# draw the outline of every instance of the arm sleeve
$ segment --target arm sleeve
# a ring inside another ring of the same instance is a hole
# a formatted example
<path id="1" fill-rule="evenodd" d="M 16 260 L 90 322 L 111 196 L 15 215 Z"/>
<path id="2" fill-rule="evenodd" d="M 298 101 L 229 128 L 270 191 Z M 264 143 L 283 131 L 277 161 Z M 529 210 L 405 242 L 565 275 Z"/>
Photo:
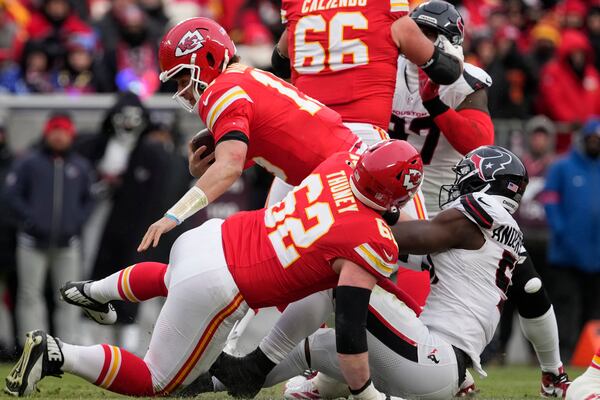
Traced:
<path id="1" fill-rule="evenodd" d="M 544 190 L 541 196 L 541 200 L 544 204 L 547 217 L 547 221 L 553 232 L 559 234 L 563 231 L 564 225 L 564 218 L 562 214 L 560 205 L 561 197 L 561 182 L 560 169 L 558 165 L 554 164 L 549 170 L 546 178 L 546 182 Z"/>
<path id="2" fill-rule="evenodd" d="M 434 122 L 452 146 L 460 153 L 464 155 L 470 151 L 480 146 L 493 144 L 494 140 L 494 127 L 490 115 L 480 110 L 472 109 L 463 109 L 459 111 L 450 108 L 442 102 L 440 98 L 438 97 L 423 103 L 433 118 Z"/>

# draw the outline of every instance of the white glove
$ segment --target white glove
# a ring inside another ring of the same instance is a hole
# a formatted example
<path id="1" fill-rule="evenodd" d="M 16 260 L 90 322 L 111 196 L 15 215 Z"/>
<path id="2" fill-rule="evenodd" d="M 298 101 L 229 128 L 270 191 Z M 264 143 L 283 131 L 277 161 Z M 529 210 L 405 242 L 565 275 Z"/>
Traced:
<path id="1" fill-rule="evenodd" d="M 389 396 L 385 394 L 378 391 L 374 386 L 372 382 L 364 390 L 357 394 L 350 395 L 348 399 L 351 400 L 393 400 L 405 400 L 399 397 Z"/>
<path id="2" fill-rule="evenodd" d="M 440 34 L 437 39 L 434 43 L 434 45 L 444 52 L 457 58 L 462 62 L 464 62 L 464 57 L 463 50 L 461 46 L 455 46 L 450 42 L 446 36 Z"/>

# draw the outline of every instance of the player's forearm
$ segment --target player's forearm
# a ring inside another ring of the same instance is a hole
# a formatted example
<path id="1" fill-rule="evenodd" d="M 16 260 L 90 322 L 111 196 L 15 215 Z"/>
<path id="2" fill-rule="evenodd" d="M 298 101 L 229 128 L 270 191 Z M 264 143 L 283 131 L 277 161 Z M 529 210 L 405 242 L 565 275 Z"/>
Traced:
<path id="1" fill-rule="evenodd" d="M 465 109 L 458 111 L 452 109 L 442 102 L 438 96 L 433 99 L 423 103 L 425 107 L 432 117 L 436 125 L 444 135 L 453 148 L 463 155 L 480 146 L 493 144 L 494 140 L 494 127 L 490 115 L 482 111 L 474 109 Z"/>
<path id="2" fill-rule="evenodd" d="M 370 375 L 368 360 L 368 352 L 358 354 L 342 354 L 338 353 L 338 357 L 340 362 L 340 368 L 346 382 L 351 390 L 358 390 L 364 386 L 369 381 Z"/>
<path id="3" fill-rule="evenodd" d="M 423 65 L 429 61 L 434 53 L 434 45 L 422 32 L 415 22 L 407 16 L 395 21 L 391 26 L 391 31 L 392 39 L 403 55 L 410 61 L 417 65 Z"/>
<path id="4" fill-rule="evenodd" d="M 215 162 L 187 193 L 165 213 L 165 216 L 180 224 L 188 218 L 205 207 L 225 192 L 235 181 L 241 174 L 243 168 L 225 163 L 219 163 Z"/>
<path id="5" fill-rule="evenodd" d="M 205 193 L 209 203 L 214 201 L 227 191 L 240 176 L 243 171 L 243 161 L 240 163 L 220 162 L 217 160 L 214 164 L 213 163 L 194 185 L 200 189 Z"/>
<path id="6" fill-rule="evenodd" d="M 399 254 L 411 254 L 420 255 L 429 254 L 437 244 L 435 238 L 437 232 L 432 227 L 431 222 L 419 220 L 400 222 L 391 228 L 399 249 Z"/>

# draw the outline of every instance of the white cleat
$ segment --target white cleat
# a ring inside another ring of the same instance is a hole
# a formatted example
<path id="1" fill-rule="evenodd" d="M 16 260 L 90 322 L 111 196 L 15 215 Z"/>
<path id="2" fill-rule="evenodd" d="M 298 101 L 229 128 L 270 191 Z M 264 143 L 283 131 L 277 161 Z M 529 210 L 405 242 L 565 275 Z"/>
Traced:
<path id="1" fill-rule="evenodd" d="M 304 376 L 300 375 L 290 379 L 286 382 L 284 392 L 284 399 L 288 400 L 303 399 L 309 399 L 313 400 L 322 398 L 320 394 L 318 389 L 314 383 L 312 379 L 308 379 Z"/>

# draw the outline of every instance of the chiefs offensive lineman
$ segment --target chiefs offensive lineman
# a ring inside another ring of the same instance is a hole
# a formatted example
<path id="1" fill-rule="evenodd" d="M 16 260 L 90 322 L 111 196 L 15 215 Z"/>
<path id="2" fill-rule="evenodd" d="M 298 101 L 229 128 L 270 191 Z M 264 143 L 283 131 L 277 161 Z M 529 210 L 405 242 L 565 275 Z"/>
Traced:
<path id="1" fill-rule="evenodd" d="M 178 238 L 171 251 L 169 268 L 162 264 L 142 263 L 129 267 L 102 280 L 88 283 L 76 298 L 68 296 L 69 301 L 97 314 L 108 314 L 107 303 L 113 300 L 143 300 L 159 296 L 168 297 L 156 323 L 148 351 L 143 359 L 116 347 L 107 345 L 79 346 L 67 344 L 41 331 L 33 331 L 27 334 L 22 357 L 6 379 L 6 392 L 23 397 L 34 392 L 39 381 L 46 376 L 58 376 L 67 371 L 114 392 L 138 396 L 166 395 L 184 387 L 209 369 L 223 348 L 229 332 L 250 307 L 262 307 L 289 303 L 315 292 L 336 286 L 336 323 L 339 333 L 336 339 L 342 373 L 356 399 L 385 399 L 386 395 L 377 391 L 371 382 L 367 349 L 366 317 L 371 290 L 378 281 L 384 281 L 394 271 L 398 250 L 390 228 L 381 217 L 385 211 L 405 204 L 419 187 L 422 175 L 422 164 L 417 151 L 407 142 L 390 140 L 370 148 L 360 157 L 348 152 L 336 153 L 321 164 L 279 203 L 266 209 L 238 213 L 225 220 L 212 219 Z M 269 363 L 269 359 L 257 359 L 257 363 Z"/>

